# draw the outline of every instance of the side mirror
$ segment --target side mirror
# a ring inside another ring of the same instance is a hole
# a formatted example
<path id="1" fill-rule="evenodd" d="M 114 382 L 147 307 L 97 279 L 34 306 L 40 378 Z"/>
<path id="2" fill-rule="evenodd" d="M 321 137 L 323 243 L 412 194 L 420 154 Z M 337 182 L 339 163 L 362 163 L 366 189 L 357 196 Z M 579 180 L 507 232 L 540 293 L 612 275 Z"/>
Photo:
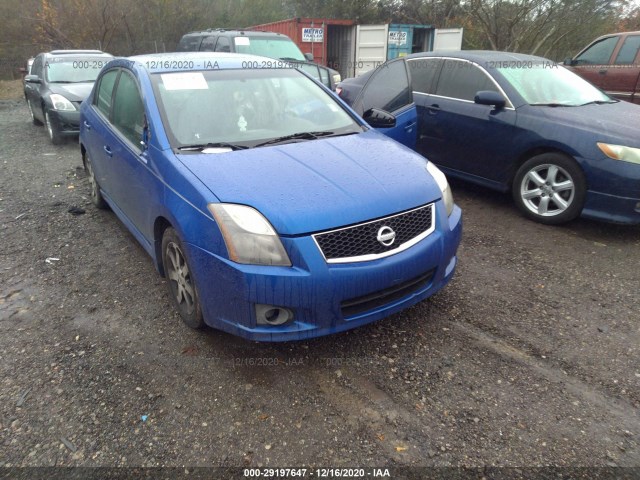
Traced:
<path id="1" fill-rule="evenodd" d="M 313 54 L 308 52 L 304 54 L 305 59 L 310 62 L 314 62 L 314 58 Z"/>
<path id="2" fill-rule="evenodd" d="M 36 75 L 27 75 L 25 78 L 25 82 L 30 83 L 40 84 L 41 83 L 41 79 Z"/>
<path id="3" fill-rule="evenodd" d="M 395 116 L 390 113 L 380 109 L 372 108 L 364 112 L 363 117 L 372 127 L 377 128 L 392 128 L 396 126 L 396 120 Z"/>
<path id="4" fill-rule="evenodd" d="M 572 59 L 572 58 L 569 57 L 564 59 L 563 64 L 566 66 L 573 66 L 577 64 L 577 61 Z"/>
<path id="5" fill-rule="evenodd" d="M 497 109 L 501 109 L 505 106 L 506 102 L 503 96 L 499 93 L 495 91 L 478 91 L 475 96 L 474 100 L 477 104 L 493 106 Z"/>

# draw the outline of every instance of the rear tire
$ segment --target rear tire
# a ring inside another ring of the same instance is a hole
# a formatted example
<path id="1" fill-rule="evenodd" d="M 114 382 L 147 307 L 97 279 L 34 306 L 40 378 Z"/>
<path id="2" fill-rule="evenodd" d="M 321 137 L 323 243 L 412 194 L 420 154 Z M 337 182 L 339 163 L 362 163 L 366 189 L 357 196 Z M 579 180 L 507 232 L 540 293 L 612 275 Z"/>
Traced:
<path id="1" fill-rule="evenodd" d="M 586 180 L 583 172 L 579 165 L 572 159 L 557 153 L 545 153 L 533 157 L 524 163 L 517 172 L 513 183 L 512 192 L 515 203 L 525 216 L 542 224 L 555 225 L 565 223 L 577 218 L 580 214 L 584 205 L 586 194 Z"/>
<path id="2" fill-rule="evenodd" d="M 100 188 L 94 173 L 92 163 L 90 158 L 88 152 L 85 152 L 83 159 L 84 166 L 90 183 L 90 193 L 92 202 L 97 208 L 102 209 L 107 209 L 108 205 L 104 199 L 101 193 Z"/>

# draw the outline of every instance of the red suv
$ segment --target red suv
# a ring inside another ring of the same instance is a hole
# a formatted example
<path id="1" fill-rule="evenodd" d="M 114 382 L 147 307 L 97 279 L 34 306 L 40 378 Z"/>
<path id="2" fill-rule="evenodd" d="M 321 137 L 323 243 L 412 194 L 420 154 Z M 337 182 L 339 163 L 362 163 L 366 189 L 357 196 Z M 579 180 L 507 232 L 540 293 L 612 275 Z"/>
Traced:
<path id="1" fill-rule="evenodd" d="M 573 71 L 603 90 L 611 96 L 638 104 L 640 104 L 640 31 L 616 33 L 600 37 L 595 40 L 572 59 L 565 60 L 565 65 Z"/>

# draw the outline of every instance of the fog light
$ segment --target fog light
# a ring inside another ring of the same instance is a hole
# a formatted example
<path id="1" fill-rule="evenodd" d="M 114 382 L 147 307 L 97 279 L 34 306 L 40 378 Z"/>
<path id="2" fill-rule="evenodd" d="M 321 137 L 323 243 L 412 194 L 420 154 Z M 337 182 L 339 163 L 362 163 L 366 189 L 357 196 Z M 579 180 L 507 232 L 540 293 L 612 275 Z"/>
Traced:
<path id="1" fill-rule="evenodd" d="M 293 320 L 293 311 L 287 308 L 270 305 L 260 304 L 256 304 L 255 307 L 257 325 L 267 325 L 276 326 L 283 325 Z"/>

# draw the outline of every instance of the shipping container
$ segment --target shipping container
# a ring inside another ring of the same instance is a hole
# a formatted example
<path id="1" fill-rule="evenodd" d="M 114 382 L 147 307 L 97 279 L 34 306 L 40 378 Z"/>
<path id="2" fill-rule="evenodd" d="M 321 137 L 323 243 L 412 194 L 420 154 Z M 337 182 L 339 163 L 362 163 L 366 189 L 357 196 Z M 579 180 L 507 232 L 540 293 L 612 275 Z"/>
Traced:
<path id="1" fill-rule="evenodd" d="M 375 68 L 389 59 L 405 56 L 412 53 L 437 50 L 461 50 L 463 28 L 436 29 L 429 25 L 393 24 L 379 24 L 377 25 L 358 25 L 357 28 L 354 67 L 353 71 L 348 76 L 356 76 Z"/>
<path id="2" fill-rule="evenodd" d="M 316 62 L 339 71 L 343 79 L 353 75 L 353 67 L 356 35 L 355 28 L 355 22 L 351 20 L 325 19 L 319 18 L 293 18 L 276 22 L 248 27 L 248 29 L 275 32 L 285 34 L 296 43 L 303 53 L 311 53 Z"/>
<path id="3" fill-rule="evenodd" d="M 432 50 L 433 32 L 433 28 L 431 25 L 399 24 L 390 24 L 388 30 L 387 55 L 387 59 L 391 59 L 405 56 L 410 54 Z"/>
<path id="4" fill-rule="evenodd" d="M 446 29 L 437 29 L 430 25 L 396 24 L 358 25 L 353 20 L 324 19 L 320 18 L 293 18 L 276 22 L 252 26 L 246 29 L 275 32 L 287 35 L 295 42 L 303 53 L 311 53 L 316 62 L 338 71 L 342 78 L 353 77 L 379 66 L 387 60 L 414 53 L 438 49 L 460 50 L 462 40 L 462 28 Z"/>

